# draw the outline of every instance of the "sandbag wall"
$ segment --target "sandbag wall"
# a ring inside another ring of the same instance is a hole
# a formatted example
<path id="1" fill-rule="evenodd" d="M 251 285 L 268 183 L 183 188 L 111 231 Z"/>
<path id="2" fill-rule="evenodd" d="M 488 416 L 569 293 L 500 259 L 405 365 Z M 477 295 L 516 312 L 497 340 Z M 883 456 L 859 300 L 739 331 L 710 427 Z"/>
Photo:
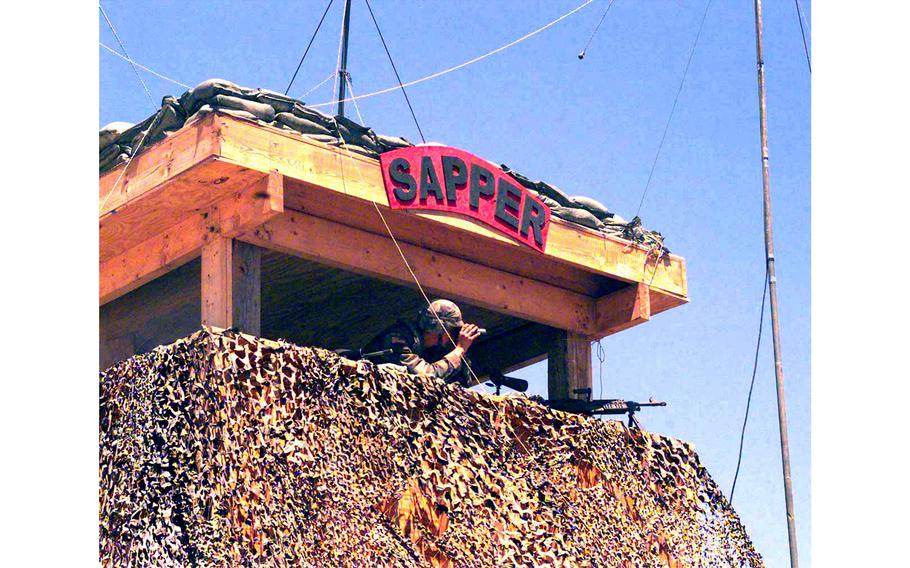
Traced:
<path id="1" fill-rule="evenodd" d="M 495 396 L 405 374 L 401 368 L 348 361 L 328 351 L 234 334 L 205 331 L 113 366 L 100 376 L 100 558 L 103 566 L 436 566 L 592 566 L 602 567 L 763 566 L 739 520 L 689 446 L 669 438 L 626 428 L 623 424 L 553 411 L 521 395 Z"/>
<path id="2" fill-rule="evenodd" d="M 345 117 L 328 115 L 297 100 L 269 90 L 245 88 L 221 79 L 208 79 L 178 97 L 168 96 L 163 99 L 161 109 L 154 115 L 136 125 L 120 122 L 109 123 L 99 131 L 100 144 L 99 167 L 102 174 L 126 162 L 135 151 L 140 152 L 182 127 L 187 122 L 213 111 L 223 112 L 247 120 L 299 133 L 303 136 L 334 146 L 343 146 L 353 152 L 375 158 L 384 152 L 413 145 L 405 138 L 382 135 Z M 558 188 L 541 181 L 533 181 L 503 165 L 504 169 L 551 207 L 553 215 L 585 227 L 616 235 L 665 251 L 661 234 L 644 229 L 638 217 L 629 222 L 611 212 L 602 204 L 592 198 L 568 195 Z"/>

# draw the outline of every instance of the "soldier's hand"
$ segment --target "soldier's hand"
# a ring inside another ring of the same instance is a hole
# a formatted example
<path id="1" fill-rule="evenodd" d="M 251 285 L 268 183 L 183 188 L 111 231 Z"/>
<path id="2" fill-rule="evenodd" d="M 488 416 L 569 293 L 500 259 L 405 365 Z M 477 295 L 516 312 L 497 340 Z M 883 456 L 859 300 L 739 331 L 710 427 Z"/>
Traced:
<path id="1" fill-rule="evenodd" d="M 481 335 L 480 331 L 477 325 L 473 324 L 465 324 L 461 329 L 457 342 L 457 345 L 465 351 L 467 351 L 475 339 Z"/>

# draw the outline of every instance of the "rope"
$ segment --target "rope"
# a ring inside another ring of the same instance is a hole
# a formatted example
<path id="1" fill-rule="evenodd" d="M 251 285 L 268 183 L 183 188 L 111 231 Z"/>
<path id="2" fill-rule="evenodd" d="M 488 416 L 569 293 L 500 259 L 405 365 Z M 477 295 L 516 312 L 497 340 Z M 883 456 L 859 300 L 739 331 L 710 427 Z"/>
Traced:
<path id="1" fill-rule="evenodd" d="M 287 95 L 308 53 L 325 18 L 334 0 L 330 0 L 312 35 L 306 48 L 284 94 Z"/>
<path id="2" fill-rule="evenodd" d="M 584 3 L 556 19 L 541 27 L 505 45 L 472 59 L 424 77 L 405 83 L 362 95 L 357 98 L 361 99 L 368 98 L 418 84 L 450 73 L 473 64 L 520 43 L 553 26 L 584 8 L 595 0 L 586 0 Z M 334 100 L 314 105 L 309 105 L 315 108 L 333 105 L 343 101 Z M 354 99 L 350 97 L 343 100 L 345 103 Z"/>
<path id="3" fill-rule="evenodd" d="M 101 204 L 99 209 L 99 213 L 103 211 L 106 204 L 109 198 L 114 192 L 135 156 L 138 155 L 149 132 L 151 132 L 163 113 L 158 112 L 149 127 L 142 134 L 142 136 L 137 146 L 132 152 L 111 189 L 107 194 Z"/>
<path id="4" fill-rule="evenodd" d="M 607 7 L 604 13 L 598 23 L 595 27 L 583 49 L 579 54 L 578 58 L 583 59 L 585 55 L 587 50 L 600 27 L 613 4 L 615 0 L 611 0 Z"/>
<path id="5" fill-rule="evenodd" d="M 130 63 L 135 67 L 154 75 L 164 80 L 185 88 L 190 90 L 190 86 L 161 74 L 136 62 L 132 59 L 121 54 L 103 43 L 99 41 L 99 46 L 116 56 Z"/>
<path id="6" fill-rule="evenodd" d="M 744 436 L 748 419 L 755 380 L 762 335 L 762 329 L 764 317 L 765 301 L 767 296 L 768 282 L 768 273 L 766 268 L 760 315 L 760 322 L 751 382 L 749 391 L 747 401 L 739 446 L 738 456 L 736 469 L 731 489 L 729 501 L 732 506 L 736 484 L 740 468 L 743 450 Z"/>
<path id="7" fill-rule="evenodd" d="M 804 46 L 805 54 L 810 74 L 811 74 L 811 63 L 805 30 L 803 25 L 804 19 L 801 8 L 799 0 L 795 0 L 796 7 L 799 20 L 800 28 L 802 39 Z M 808 22 L 805 23 L 806 27 L 808 28 Z"/>
<path id="8" fill-rule="evenodd" d="M 372 10 L 369 0 L 365 0 L 367 6 L 372 20 L 380 38 L 397 80 L 405 99 L 423 143 L 426 144 L 426 139 L 423 133 L 402 81 L 398 72 L 376 18 Z M 355 96 L 352 90 L 351 95 Z"/>
<path id="9" fill-rule="evenodd" d="M 361 125 L 366 125 L 362 115 L 356 100 L 352 100 Z M 348 87 L 351 92 L 352 96 L 354 95 L 353 84 L 352 86 L 352 81 L 349 75 L 345 77 Z"/>
<path id="10" fill-rule="evenodd" d="M 707 0 L 703 16 L 698 28 L 696 36 L 685 67 L 682 79 L 680 83 L 669 115 L 653 162 L 651 168 L 636 214 L 637 217 L 640 213 L 647 192 L 651 182 L 660 154 L 663 145 L 685 81 L 703 26 L 712 0 Z"/>
<path id="11" fill-rule="evenodd" d="M 305 93 L 300 97 L 301 100 L 317 89 L 323 85 L 329 80 L 336 76 L 336 72 L 333 72 L 330 74 L 318 84 L 313 87 Z"/>
<path id="12" fill-rule="evenodd" d="M 107 23 L 125 56 L 131 63 L 132 68 L 153 107 L 155 107 L 155 103 L 151 94 L 138 71 L 129 58 L 128 52 L 116 31 L 110 19 L 99 1 L 99 9 Z"/>
<path id="13" fill-rule="evenodd" d="M 598 397 L 603 399 L 603 365 L 605 358 L 605 352 L 600 339 L 595 342 L 597 347 L 596 351 L 596 355 L 599 361 L 599 393 Z"/>

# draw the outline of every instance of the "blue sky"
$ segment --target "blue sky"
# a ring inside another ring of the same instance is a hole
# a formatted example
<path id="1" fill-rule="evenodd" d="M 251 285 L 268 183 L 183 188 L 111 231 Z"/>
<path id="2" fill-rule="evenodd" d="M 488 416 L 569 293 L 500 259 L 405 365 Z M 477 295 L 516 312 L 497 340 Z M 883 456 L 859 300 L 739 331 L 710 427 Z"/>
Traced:
<path id="1" fill-rule="evenodd" d="M 668 248 L 687 259 L 690 303 L 604 341 L 603 394 L 607 397 L 668 400 L 670 407 L 642 412 L 640 419 L 648 429 L 692 442 L 717 483 L 728 495 L 736 463 L 738 441 L 755 346 L 764 271 L 754 25 L 751 0 L 713 1 L 641 213 L 644 224 L 665 234 Z M 576 58 L 608 2 L 599 0 L 554 27 L 510 49 L 464 69 L 410 88 L 408 92 L 426 138 L 461 148 L 576 194 L 593 196 L 627 219 L 635 215 L 704 7 L 705 2 L 616 0 L 582 62 Z M 765 52 L 775 244 L 797 524 L 802 565 L 810 565 L 810 81 L 794 2 L 765 2 Z M 247 86 L 284 91 L 326 3 L 318 2 L 102 2 L 132 58 L 155 71 L 189 85 L 217 76 Z M 583 0 L 475 2 L 397 2 L 371 1 L 403 80 L 412 80 L 472 58 L 515 39 L 574 8 Z M 734 505 L 769 567 L 786 566 L 788 558 L 769 323 L 767 319 L 752 408 Z M 128 64 L 100 47 L 100 125 L 117 120 L 138 122 L 154 110 Z M 356 94 L 393 86 L 396 81 L 362 0 L 354 0 L 349 65 Z M 335 68 L 342 1 L 336 0 L 290 93 L 297 98 L 328 76 Z M 393 92 L 358 102 L 366 123 L 380 132 L 420 140 L 401 93 Z M 142 73 L 157 106 L 163 95 L 183 93 L 182 87 Z M 520 372 L 535 393 L 546 394 L 545 363 Z M 332 100 L 331 80 L 305 98 L 309 104 Z M 99 13 L 100 40 L 116 50 L 119 46 Z M 595 394 L 599 392 L 600 366 L 594 361 Z"/>

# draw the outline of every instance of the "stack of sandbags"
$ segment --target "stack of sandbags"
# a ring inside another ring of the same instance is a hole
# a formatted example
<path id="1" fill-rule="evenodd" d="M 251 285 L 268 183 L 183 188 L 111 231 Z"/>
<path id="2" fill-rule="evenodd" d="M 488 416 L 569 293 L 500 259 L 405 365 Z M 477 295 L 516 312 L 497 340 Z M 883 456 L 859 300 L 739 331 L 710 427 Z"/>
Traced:
<path id="1" fill-rule="evenodd" d="M 205 331 L 114 366 L 101 374 L 100 427 L 100 556 L 103 566 L 573 566 L 763 566 L 741 523 L 688 444 L 666 437 L 628 429 L 623 424 L 553 411 L 522 396 L 493 396 L 405 373 L 403 368 L 348 361 L 330 352 L 236 334 Z"/>
<path id="2" fill-rule="evenodd" d="M 297 100 L 269 90 L 246 88 L 222 79 L 208 79 L 178 97 L 164 97 L 160 111 L 139 124 L 111 123 L 100 130 L 100 171 L 104 173 L 127 161 L 134 151 L 141 151 L 192 121 L 214 111 L 225 113 L 240 118 L 298 133 L 305 137 L 374 158 L 385 152 L 413 145 L 404 138 L 380 135 L 346 117 L 328 115 Z M 588 197 L 568 195 L 557 187 L 542 181 L 533 181 L 502 164 L 503 169 L 548 205 L 555 216 L 585 227 L 626 238 L 647 246 L 663 248 L 663 238 L 659 233 L 644 229 L 639 221 L 628 222 L 612 213 L 600 202 Z"/>
<path id="3" fill-rule="evenodd" d="M 124 128 L 124 123 L 111 123 L 100 130 L 101 148 L 100 171 L 105 172 L 128 160 L 134 149 L 146 148 L 191 121 L 213 111 L 217 111 L 255 122 L 297 132 L 307 137 L 336 146 L 346 146 L 350 151 L 375 158 L 383 152 L 411 145 L 406 139 L 383 136 L 344 117 L 333 117 L 313 108 L 307 107 L 302 102 L 270 90 L 245 88 L 223 79 L 210 79 L 183 93 L 179 98 L 165 96 L 161 110 L 138 125 Z"/>

